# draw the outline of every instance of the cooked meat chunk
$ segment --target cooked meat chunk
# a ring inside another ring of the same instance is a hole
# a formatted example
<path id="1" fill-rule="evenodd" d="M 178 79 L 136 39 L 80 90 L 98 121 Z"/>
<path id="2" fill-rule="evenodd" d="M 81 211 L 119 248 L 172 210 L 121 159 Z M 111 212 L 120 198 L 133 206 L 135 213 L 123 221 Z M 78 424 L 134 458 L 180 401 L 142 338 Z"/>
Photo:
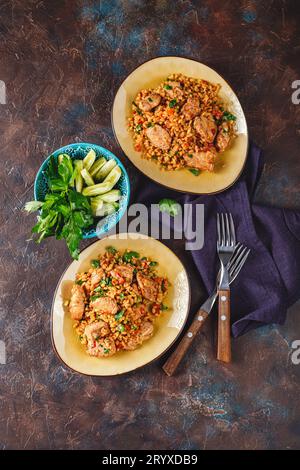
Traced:
<path id="1" fill-rule="evenodd" d="M 156 124 L 155 126 L 151 127 L 150 127 L 146 130 L 146 134 L 151 143 L 156 147 L 157 147 L 163 150 L 167 150 L 170 148 L 171 142 L 171 137 L 169 133 L 162 127 L 161 126 Z"/>
<path id="2" fill-rule="evenodd" d="M 213 146 L 211 149 L 194 153 L 192 157 L 186 156 L 184 156 L 187 166 L 198 169 L 203 170 L 213 171 L 214 169 L 214 165 L 216 158 L 216 152 Z"/>
<path id="3" fill-rule="evenodd" d="M 139 106 L 140 109 L 145 112 L 149 112 L 150 111 L 157 106 L 158 106 L 161 100 L 161 96 L 159 94 L 155 93 L 152 93 L 149 95 L 144 99 L 140 101 Z"/>
<path id="4" fill-rule="evenodd" d="M 114 355 L 116 352 L 116 346 L 114 340 L 110 338 L 105 338 L 101 339 L 101 337 L 98 341 L 94 340 L 93 342 L 89 342 L 88 345 L 87 351 L 89 355 L 99 357 L 108 357 Z"/>
<path id="5" fill-rule="evenodd" d="M 167 94 L 170 98 L 175 98 L 175 97 L 179 98 L 182 97 L 183 93 L 183 88 L 182 90 L 180 82 L 176 81 L 168 80 L 164 85 L 164 89 Z"/>
<path id="6" fill-rule="evenodd" d="M 198 98 L 194 97 L 190 97 L 187 101 L 183 106 L 182 108 L 182 112 L 184 116 L 187 120 L 191 120 L 195 117 L 200 114 L 200 103 Z"/>
<path id="7" fill-rule="evenodd" d="M 100 282 L 103 277 L 104 273 L 102 269 L 101 268 L 99 269 L 93 270 L 92 274 L 91 275 L 91 285 L 94 286 L 95 286 L 100 283 Z"/>
<path id="8" fill-rule="evenodd" d="M 219 131 L 216 138 L 216 146 L 219 152 L 223 152 L 229 146 L 231 139 L 231 134 L 229 125 L 226 121 L 219 127 Z"/>
<path id="9" fill-rule="evenodd" d="M 80 285 L 76 284 L 74 284 L 72 288 L 69 309 L 71 316 L 71 318 L 75 320 L 79 320 L 82 318 L 84 311 L 85 304 L 84 300 L 85 298 L 83 289 Z"/>
<path id="10" fill-rule="evenodd" d="M 127 343 L 124 347 L 127 350 L 134 350 L 145 341 L 149 339 L 153 334 L 154 328 L 152 323 L 148 321 L 145 321 L 141 326 L 140 330 L 135 337 L 130 338 Z"/>
<path id="11" fill-rule="evenodd" d="M 153 280 L 139 272 L 137 275 L 137 281 L 140 288 L 142 292 L 142 295 L 147 299 L 151 301 L 156 301 L 158 293 L 158 288 L 157 283 Z"/>
<path id="12" fill-rule="evenodd" d="M 94 309 L 102 313 L 109 314 L 113 315 L 117 313 L 118 309 L 117 303 L 112 298 L 108 297 L 100 297 L 91 302 L 91 304 Z"/>
<path id="13" fill-rule="evenodd" d="M 132 312 L 131 315 L 132 320 L 135 321 L 139 320 L 146 312 L 145 308 L 142 304 L 141 306 L 138 306 L 134 307 Z"/>
<path id="14" fill-rule="evenodd" d="M 154 328 L 152 323 L 148 321 L 145 321 L 141 326 L 140 337 L 141 335 L 141 340 L 144 341 L 150 338 L 153 334 Z"/>
<path id="15" fill-rule="evenodd" d="M 124 283 L 124 280 L 129 283 L 131 283 L 133 278 L 133 274 L 134 268 L 133 266 L 125 265 L 119 265 L 111 271 L 111 275 L 115 278 L 120 282 L 122 283 L 122 280 Z"/>
<path id="16" fill-rule="evenodd" d="M 207 115 L 209 116 L 200 115 L 202 116 L 197 116 L 194 120 L 194 127 L 196 131 L 200 136 L 203 142 L 211 143 L 213 142 L 217 132 L 217 126 L 214 119 L 212 115 Z"/>
<path id="17" fill-rule="evenodd" d="M 108 335 L 110 331 L 107 323 L 103 321 L 98 321 L 86 326 L 85 330 L 84 332 L 87 338 L 88 342 L 93 342 L 99 338 Z"/>

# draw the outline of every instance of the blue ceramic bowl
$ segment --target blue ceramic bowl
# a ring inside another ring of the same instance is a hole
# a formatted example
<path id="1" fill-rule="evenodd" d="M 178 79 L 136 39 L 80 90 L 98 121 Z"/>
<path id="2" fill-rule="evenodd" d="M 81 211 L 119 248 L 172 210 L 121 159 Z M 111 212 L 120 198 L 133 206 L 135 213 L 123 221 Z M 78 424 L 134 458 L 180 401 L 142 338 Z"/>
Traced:
<path id="1" fill-rule="evenodd" d="M 114 159 L 122 170 L 122 174 L 118 182 L 115 187 L 121 191 L 120 207 L 115 213 L 95 220 L 95 223 L 89 228 L 84 231 L 83 238 L 87 239 L 95 237 L 100 237 L 105 234 L 116 225 L 124 214 L 129 203 L 130 191 L 130 185 L 128 175 L 123 165 L 117 157 L 108 150 L 95 144 L 87 143 L 73 143 L 59 149 L 52 153 L 53 157 L 57 159 L 60 154 L 65 153 L 69 155 L 73 159 L 83 159 L 92 148 L 95 152 L 98 158 L 104 156 L 107 160 Z M 42 164 L 36 176 L 34 184 L 34 196 L 35 200 L 43 201 L 48 191 L 48 182 L 45 174 L 49 163 L 50 155 Z M 96 229 L 97 224 L 101 219 L 101 225 Z"/>

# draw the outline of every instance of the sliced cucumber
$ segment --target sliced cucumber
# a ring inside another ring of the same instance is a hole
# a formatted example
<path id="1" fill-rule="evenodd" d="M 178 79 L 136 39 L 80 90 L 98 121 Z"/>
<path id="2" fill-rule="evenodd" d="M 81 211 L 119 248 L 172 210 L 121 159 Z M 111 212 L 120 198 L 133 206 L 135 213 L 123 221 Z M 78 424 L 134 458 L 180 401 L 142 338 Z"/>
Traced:
<path id="1" fill-rule="evenodd" d="M 116 161 L 114 159 L 110 159 L 104 164 L 96 174 L 95 176 L 95 180 L 98 181 L 103 181 L 106 177 L 116 165 Z"/>
<path id="2" fill-rule="evenodd" d="M 87 186 L 93 186 L 95 184 L 93 179 L 85 167 L 81 171 L 81 175 L 83 178 Z"/>
<path id="3" fill-rule="evenodd" d="M 121 197 L 121 193 L 120 190 L 116 189 L 114 189 L 104 194 L 95 197 L 92 199 L 96 201 L 100 201 L 100 200 L 104 202 L 111 203 L 118 201 Z"/>
<path id="4" fill-rule="evenodd" d="M 96 196 L 106 193 L 112 189 L 113 188 L 113 184 L 110 183 L 112 182 L 107 181 L 109 182 L 104 182 L 91 186 L 89 186 L 83 189 L 82 194 L 85 196 L 90 196 L 88 197 Z"/>
<path id="5" fill-rule="evenodd" d="M 87 154 L 83 160 L 83 166 L 88 172 L 90 168 L 91 168 L 94 163 L 96 159 L 96 154 L 94 150 L 92 148 Z"/>
<path id="6" fill-rule="evenodd" d="M 120 167 L 119 166 L 115 166 L 106 177 L 104 180 L 104 182 L 110 182 L 114 185 L 112 186 L 113 188 L 118 181 L 121 176 L 122 172 Z"/>
<path id="7" fill-rule="evenodd" d="M 81 173 L 81 172 L 83 168 L 83 161 L 81 160 L 76 160 L 74 161 L 75 171 L 75 187 L 77 192 L 82 192 L 83 186 L 83 179 Z"/>
<path id="8" fill-rule="evenodd" d="M 96 201 L 96 198 L 91 198 L 91 206 L 92 212 L 94 216 L 98 216 L 97 212 L 101 210 L 103 206 L 104 203 L 103 200 L 100 200 Z"/>
<path id="9" fill-rule="evenodd" d="M 119 207 L 119 204 L 116 202 L 112 203 L 103 203 L 102 207 L 96 211 L 96 216 L 100 217 L 104 216 L 109 215 L 117 211 Z"/>
<path id="10" fill-rule="evenodd" d="M 89 171 L 92 177 L 94 177 L 100 169 L 106 163 L 106 159 L 104 157 L 100 157 L 100 158 L 96 160 L 92 166 Z"/>

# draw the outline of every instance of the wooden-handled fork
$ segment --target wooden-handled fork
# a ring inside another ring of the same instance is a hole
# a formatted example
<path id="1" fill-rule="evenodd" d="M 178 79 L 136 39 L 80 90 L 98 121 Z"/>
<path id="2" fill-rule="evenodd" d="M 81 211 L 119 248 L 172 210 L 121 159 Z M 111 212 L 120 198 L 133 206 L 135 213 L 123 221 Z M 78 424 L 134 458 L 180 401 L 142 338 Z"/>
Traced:
<path id="1" fill-rule="evenodd" d="M 236 242 L 235 231 L 232 214 L 222 213 L 217 215 L 217 232 L 218 236 L 217 241 L 217 250 L 221 265 L 221 269 L 220 280 L 218 290 L 219 301 L 218 316 L 218 335 L 217 358 L 219 360 L 227 363 L 231 362 L 230 311 L 230 284 L 228 268 L 227 266 L 234 252 Z"/>
<path id="2" fill-rule="evenodd" d="M 173 352 L 164 364 L 163 369 L 167 375 L 172 376 L 188 350 L 198 332 L 200 331 L 209 315 L 218 296 L 218 286 L 219 284 L 221 271 L 219 271 L 216 286 L 214 291 L 209 298 L 205 301 L 197 312 L 190 327 L 182 338 Z M 237 243 L 232 257 L 228 264 L 229 280 L 229 285 L 235 280 L 244 264 L 250 252 L 248 248 L 239 243 Z"/>

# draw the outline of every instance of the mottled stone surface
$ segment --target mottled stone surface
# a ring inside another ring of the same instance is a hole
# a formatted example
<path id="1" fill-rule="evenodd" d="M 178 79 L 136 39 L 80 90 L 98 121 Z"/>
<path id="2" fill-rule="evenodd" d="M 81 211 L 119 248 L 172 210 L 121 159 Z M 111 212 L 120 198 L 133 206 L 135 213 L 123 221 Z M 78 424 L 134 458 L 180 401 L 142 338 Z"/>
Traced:
<path id="1" fill-rule="evenodd" d="M 32 198 L 35 173 L 47 154 L 64 144 L 76 141 L 96 142 L 116 152 L 128 168 L 134 191 L 139 179 L 138 173 L 122 154 L 114 139 L 110 122 L 110 109 L 115 92 L 122 79 L 141 62 L 159 55 L 182 55 L 202 61 L 218 70 L 237 91 L 247 116 L 251 138 L 265 149 L 266 169 L 257 193 L 258 201 L 300 209 L 300 107 L 291 103 L 291 83 L 300 77 L 299 2 L 286 0 L 270 1 L 140 1 L 2 0 L 0 4 L 0 78 L 7 86 L 7 105 L 0 105 L 1 153 L 1 278 L 0 339 L 6 343 L 7 363 L 0 366 L 0 448 L 51 449 L 123 449 L 300 448 L 300 411 L 299 396 L 300 366 L 291 364 L 291 341 L 300 338 L 300 302 L 291 309 L 285 326 L 261 328 L 233 342 L 233 365 L 225 367 L 216 362 L 212 347 L 213 327 L 209 324 L 196 342 L 176 377 L 167 378 L 156 363 L 122 377 L 95 379 L 73 373 L 62 365 L 52 350 L 49 331 L 51 301 L 56 284 L 70 257 L 63 243 L 48 239 L 41 247 L 28 241 L 33 218 L 24 214 L 21 209 L 25 201 Z M 172 246 L 190 269 L 193 288 L 193 311 L 199 302 L 198 280 L 190 260 L 185 256 L 180 243 Z"/>

